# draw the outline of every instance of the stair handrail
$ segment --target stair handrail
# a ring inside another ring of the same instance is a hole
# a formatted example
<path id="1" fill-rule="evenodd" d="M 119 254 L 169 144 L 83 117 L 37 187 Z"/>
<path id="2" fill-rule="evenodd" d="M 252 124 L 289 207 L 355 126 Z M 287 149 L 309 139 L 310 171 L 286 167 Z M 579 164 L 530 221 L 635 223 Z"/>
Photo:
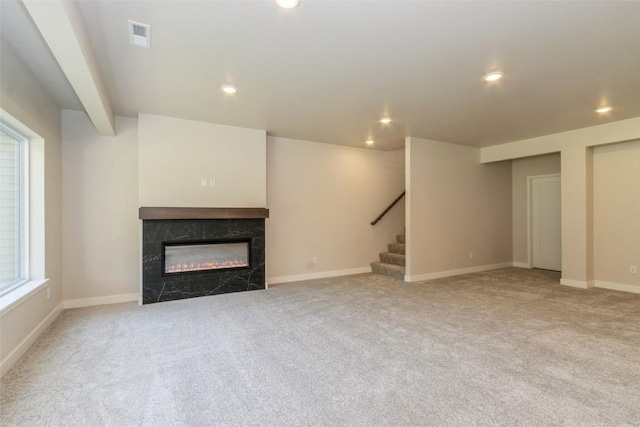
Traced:
<path id="1" fill-rule="evenodd" d="M 377 224 L 401 199 L 405 196 L 405 191 L 403 191 L 383 212 L 373 221 L 371 223 L 372 226 Z"/>

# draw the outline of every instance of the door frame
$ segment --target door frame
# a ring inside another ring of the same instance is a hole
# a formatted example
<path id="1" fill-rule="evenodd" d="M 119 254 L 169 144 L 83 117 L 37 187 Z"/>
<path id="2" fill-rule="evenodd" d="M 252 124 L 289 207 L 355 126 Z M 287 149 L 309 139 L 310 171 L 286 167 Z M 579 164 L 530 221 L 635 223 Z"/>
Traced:
<path id="1" fill-rule="evenodd" d="M 527 268 L 533 268 L 533 230 L 532 211 L 533 183 L 536 179 L 553 178 L 557 177 L 561 180 L 561 173 L 554 173 L 552 174 L 547 174 L 527 176 Z M 562 199 L 561 201 L 561 208 L 562 206 Z"/>

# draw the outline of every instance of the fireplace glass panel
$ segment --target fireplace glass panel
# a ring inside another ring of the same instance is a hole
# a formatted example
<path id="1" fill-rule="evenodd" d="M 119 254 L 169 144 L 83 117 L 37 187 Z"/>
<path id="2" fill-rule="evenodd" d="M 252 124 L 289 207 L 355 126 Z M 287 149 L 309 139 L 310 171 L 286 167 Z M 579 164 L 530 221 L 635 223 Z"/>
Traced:
<path id="1" fill-rule="evenodd" d="M 241 242 L 227 242 L 184 244 L 165 244 L 164 249 L 164 274 L 172 274 L 215 270 L 239 268 L 250 268 L 249 259 L 250 242 L 243 241 Z"/>

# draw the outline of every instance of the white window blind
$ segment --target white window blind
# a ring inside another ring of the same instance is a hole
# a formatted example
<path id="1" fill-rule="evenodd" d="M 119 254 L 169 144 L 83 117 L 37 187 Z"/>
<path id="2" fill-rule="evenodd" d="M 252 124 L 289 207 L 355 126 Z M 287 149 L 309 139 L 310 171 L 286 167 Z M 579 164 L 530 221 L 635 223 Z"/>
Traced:
<path id="1" fill-rule="evenodd" d="M 0 294 L 27 281 L 26 266 L 26 217 L 25 213 L 26 203 L 26 187 L 25 170 L 26 142 L 7 128 L 3 126 L 0 129 Z"/>

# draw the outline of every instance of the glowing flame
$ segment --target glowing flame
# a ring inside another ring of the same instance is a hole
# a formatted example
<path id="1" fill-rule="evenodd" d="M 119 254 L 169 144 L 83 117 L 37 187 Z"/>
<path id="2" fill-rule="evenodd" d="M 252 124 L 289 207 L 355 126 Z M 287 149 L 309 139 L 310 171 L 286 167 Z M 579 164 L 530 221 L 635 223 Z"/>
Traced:
<path id="1" fill-rule="evenodd" d="M 200 263 L 195 264 L 191 263 L 178 264 L 165 267 L 165 273 L 177 273 L 198 271 L 215 270 L 219 269 L 236 268 L 249 267 L 248 261 L 244 260 L 231 260 L 229 261 L 219 261 Z"/>

